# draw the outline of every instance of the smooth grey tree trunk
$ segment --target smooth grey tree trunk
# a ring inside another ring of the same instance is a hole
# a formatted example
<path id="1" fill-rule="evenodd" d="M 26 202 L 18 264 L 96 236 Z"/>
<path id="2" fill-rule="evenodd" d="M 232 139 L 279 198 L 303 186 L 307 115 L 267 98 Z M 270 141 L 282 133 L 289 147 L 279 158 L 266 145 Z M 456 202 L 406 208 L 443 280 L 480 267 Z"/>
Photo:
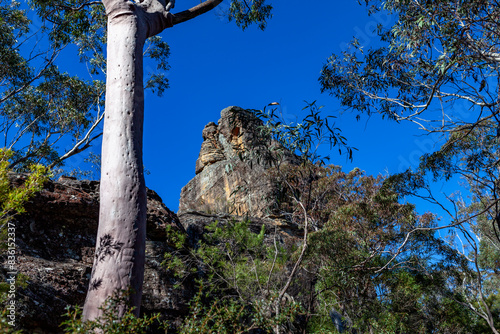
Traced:
<path id="1" fill-rule="evenodd" d="M 223 0 L 208 0 L 189 10 L 173 15 L 168 12 L 172 5 L 166 6 L 165 0 L 144 0 L 135 2 L 124 0 L 102 0 L 108 17 L 107 34 L 107 68 L 105 114 L 102 147 L 99 224 L 93 268 L 83 312 L 83 320 L 94 320 L 102 314 L 100 308 L 106 300 L 123 291 L 130 291 L 129 305 L 120 305 L 118 315 L 121 317 L 129 306 L 135 307 L 134 313 L 138 316 L 140 311 L 143 278 L 144 274 L 147 201 L 142 159 L 144 104 L 143 71 L 143 48 L 146 39 L 159 33 L 166 28 L 188 20 L 206 12 L 217 6 Z"/>
<path id="2" fill-rule="evenodd" d="M 115 16 L 108 16 L 107 74 L 105 116 L 102 146 L 102 166 L 101 171 L 99 224 L 93 269 L 83 313 L 84 319 L 94 319 L 101 313 L 98 309 L 104 301 L 118 291 L 131 288 L 130 305 L 140 305 L 144 270 L 146 221 L 146 190 L 143 172 L 142 153 L 144 103 L 143 86 L 143 46 L 146 38 L 145 31 L 141 27 L 136 15 L 128 13 Z M 119 311 L 123 316 L 124 307 Z"/>

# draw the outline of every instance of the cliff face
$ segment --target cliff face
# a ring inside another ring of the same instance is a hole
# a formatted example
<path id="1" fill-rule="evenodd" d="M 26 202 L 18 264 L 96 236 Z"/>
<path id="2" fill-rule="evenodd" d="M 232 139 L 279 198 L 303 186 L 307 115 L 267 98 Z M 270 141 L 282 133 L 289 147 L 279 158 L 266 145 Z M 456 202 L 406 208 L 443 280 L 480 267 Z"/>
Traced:
<path id="1" fill-rule="evenodd" d="M 99 201 L 99 183 L 95 181 L 80 181 L 62 177 L 58 182 L 48 182 L 43 190 L 26 205 L 27 213 L 16 218 L 16 270 L 27 277 L 27 288 L 19 287 L 16 292 L 16 323 L 29 333 L 61 333 L 60 323 L 64 320 L 61 316 L 67 306 L 82 305 L 85 299 L 92 265 L 98 221 Z M 146 313 L 162 312 L 173 324 L 178 320 L 179 315 L 187 313 L 187 304 L 192 295 L 192 288 L 187 284 L 175 289 L 176 279 L 161 267 L 165 252 L 173 251 L 165 235 L 165 228 L 168 224 L 178 231 L 184 231 L 176 215 L 165 206 L 158 195 L 153 190 L 148 190 L 148 229 L 143 303 L 142 310 Z M 6 258 L 1 273 L 4 282 L 7 277 L 8 267 Z M 11 181 L 15 184 L 22 181 L 22 177 L 14 174 Z"/>
<path id="2" fill-rule="evenodd" d="M 197 212 L 216 213 L 222 212 L 241 216 L 246 215 L 257 217 L 265 217 L 273 213 L 274 202 L 273 195 L 275 190 L 271 179 L 267 176 L 266 171 L 270 166 L 270 148 L 278 146 L 270 138 L 260 135 L 259 127 L 263 125 L 261 121 L 254 116 L 248 111 L 234 106 L 223 109 L 218 123 L 211 122 L 206 125 L 203 131 L 203 141 L 195 169 L 196 175 L 182 190 L 179 206 L 179 214 L 195 211 Z M 293 163 L 293 157 L 289 154 L 286 160 Z"/>

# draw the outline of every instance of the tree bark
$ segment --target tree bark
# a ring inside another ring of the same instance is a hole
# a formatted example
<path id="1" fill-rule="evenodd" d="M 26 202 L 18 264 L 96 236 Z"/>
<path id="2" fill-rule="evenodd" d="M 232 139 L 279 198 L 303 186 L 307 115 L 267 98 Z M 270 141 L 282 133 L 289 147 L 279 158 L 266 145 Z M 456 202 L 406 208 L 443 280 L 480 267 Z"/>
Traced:
<path id="1" fill-rule="evenodd" d="M 138 317 L 140 310 L 145 258 L 146 218 L 147 202 L 142 157 L 144 105 L 143 70 L 143 47 L 147 38 L 158 34 L 175 23 L 184 22 L 210 10 L 219 4 L 223 0 L 208 0 L 189 10 L 179 13 L 179 17 L 170 14 L 165 6 L 168 1 L 154 0 L 146 0 L 135 2 L 124 0 L 102 0 L 108 17 L 107 34 L 107 68 L 105 114 L 102 145 L 99 224 L 93 268 L 83 312 L 83 320 L 96 320 L 102 313 L 101 306 L 110 298 L 123 291 L 130 291 L 128 305 L 118 305 L 118 316 L 122 317 L 128 307 L 134 307 L 134 314 Z"/>
<path id="2" fill-rule="evenodd" d="M 143 172 L 142 151 L 144 106 L 143 83 L 143 47 L 147 32 L 133 9 L 121 8 L 108 14 L 107 74 L 104 131 L 103 129 L 99 224 L 93 269 L 83 313 L 83 318 L 88 321 L 96 318 L 102 313 L 98 308 L 103 305 L 105 300 L 117 292 L 131 288 L 130 304 L 136 307 L 135 312 L 138 316 L 142 294 L 145 254 L 146 212 L 146 190 Z M 126 306 L 119 309 L 119 316 L 123 316 Z"/>

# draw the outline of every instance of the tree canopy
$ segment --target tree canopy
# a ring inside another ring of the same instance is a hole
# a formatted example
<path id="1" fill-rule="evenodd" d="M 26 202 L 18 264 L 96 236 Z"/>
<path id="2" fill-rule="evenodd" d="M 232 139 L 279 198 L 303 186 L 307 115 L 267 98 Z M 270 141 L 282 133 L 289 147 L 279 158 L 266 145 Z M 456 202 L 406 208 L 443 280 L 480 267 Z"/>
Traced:
<path id="1" fill-rule="evenodd" d="M 469 306 L 487 320 L 492 330 L 497 332 L 486 300 L 497 292 L 488 289 L 486 279 L 497 280 L 494 268 L 485 265 L 481 257 L 497 257 L 499 240 L 498 181 L 498 146 L 500 122 L 499 110 L 499 37 L 498 20 L 500 9 L 496 1 L 376 1 L 366 0 L 365 4 L 371 14 L 382 11 L 394 16 L 396 22 L 390 27 L 378 26 L 376 32 L 380 41 L 379 46 L 365 49 L 355 38 L 350 44 L 350 48 L 341 54 L 332 55 L 324 65 L 319 80 L 322 91 L 339 99 L 343 107 L 354 112 L 357 116 L 377 114 L 398 122 L 411 121 L 428 133 L 441 133 L 441 147 L 436 151 L 422 156 L 420 165 L 415 169 L 390 177 L 386 183 L 405 194 L 417 196 L 437 206 L 446 216 L 447 223 L 440 225 L 456 228 L 456 236 L 463 239 L 470 249 L 463 252 L 477 271 L 477 276 L 471 283 L 477 293 L 479 304 Z M 466 182 L 461 195 L 448 195 L 448 203 L 436 198 L 432 182 L 451 180 L 459 176 Z"/>
<path id="2" fill-rule="evenodd" d="M 35 24 L 27 17 L 32 17 L 32 9 L 12 1 L 1 1 L 0 6 L 0 22 L 2 33 L 0 57 L 1 66 L 0 111 L 3 145 L 14 151 L 12 165 L 21 170 L 33 162 L 40 162 L 48 165 L 58 163 L 61 156 L 68 153 L 57 149 L 56 143 L 64 137 L 70 138 L 76 144 L 81 141 L 72 153 L 81 150 L 95 138 L 96 134 L 87 133 L 101 116 L 98 111 L 102 104 L 102 97 L 105 88 L 102 80 L 83 79 L 59 70 L 57 64 L 58 57 L 68 45 L 71 36 L 79 39 L 78 43 L 82 45 L 81 52 L 85 49 L 82 42 L 85 38 L 98 39 L 98 33 L 91 34 L 82 22 L 73 22 L 76 18 L 59 19 L 52 13 L 48 13 L 41 9 L 38 13 L 42 19 Z M 94 27 L 99 26 L 95 12 L 92 21 Z"/>

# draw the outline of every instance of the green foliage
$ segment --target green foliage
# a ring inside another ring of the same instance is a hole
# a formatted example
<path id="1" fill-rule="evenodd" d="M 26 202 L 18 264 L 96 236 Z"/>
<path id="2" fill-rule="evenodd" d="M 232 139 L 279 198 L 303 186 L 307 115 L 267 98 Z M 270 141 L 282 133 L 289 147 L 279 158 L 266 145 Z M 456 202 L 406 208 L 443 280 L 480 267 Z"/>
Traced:
<path id="1" fill-rule="evenodd" d="M 324 163 L 330 157 L 322 157 L 318 154 L 318 150 L 322 144 L 328 143 L 331 149 L 337 146 L 340 155 L 344 149 L 347 153 L 350 160 L 354 149 L 347 145 L 346 138 L 341 135 L 341 129 L 337 127 L 330 120 L 336 117 L 332 116 L 323 117 L 322 112 L 323 106 L 317 106 L 315 101 L 306 105 L 302 110 L 307 110 L 308 114 L 303 118 L 301 122 L 293 123 L 287 123 L 281 119 L 278 108 L 269 108 L 265 107 L 262 111 L 258 110 L 254 110 L 254 115 L 265 123 L 259 129 L 261 136 L 265 138 L 269 137 L 277 141 L 282 146 L 277 148 L 269 148 L 276 155 L 274 164 L 283 161 L 283 152 L 291 152 L 301 159 L 301 163 Z"/>
<path id="2" fill-rule="evenodd" d="M 329 317 L 321 317 L 315 316 L 310 319 L 307 325 L 307 329 L 306 333 L 329 334 L 337 334 L 339 333 L 332 321 Z"/>
<path id="3" fill-rule="evenodd" d="M 28 200 L 43 188 L 43 184 L 47 181 L 50 176 L 49 169 L 41 165 L 32 165 L 28 167 L 30 174 L 24 175 L 23 184 L 17 187 L 12 186 L 9 177 L 12 171 L 10 167 L 13 152 L 3 148 L 0 151 L 0 249 L 12 248 L 15 241 L 15 224 L 13 221 L 14 216 L 25 212 L 24 206 Z M 2 306 L 0 317 L 0 333 L 21 333 L 11 326 L 7 317 L 8 310 L 5 308 L 5 304 L 8 299 L 8 295 L 11 285 L 9 282 L 0 282 L 0 302 Z M 15 286 L 18 288 L 26 288 L 28 279 L 26 275 L 20 273 L 15 276 Z M 6 257 L 6 252 L 2 255 Z"/>
<path id="4" fill-rule="evenodd" d="M 183 249 L 186 245 L 186 240 L 187 242 L 186 236 L 185 234 L 180 232 L 181 231 L 176 230 L 170 225 L 169 224 L 166 228 L 166 238 L 168 243 L 172 245 L 178 250 Z"/>
<path id="5" fill-rule="evenodd" d="M 497 77 L 497 60 L 492 56 L 497 50 L 499 36 L 497 30 L 488 28 L 498 25 L 494 18 L 500 13 L 497 5 L 492 1 L 466 1 L 460 2 L 438 1 L 419 2 L 405 1 L 387 1 L 369 0 L 365 2 L 371 13 L 382 11 L 393 16 L 396 20 L 392 27 L 377 27 L 376 31 L 380 41 L 380 47 L 367 49 L 356 40 L 351 43 L 351 48 L 339 55 L 333 55 L 324 66 L 319 80 L 323 90 L 340 99 L 343 105 L 359 113 L 368 113 L 377 112 L 392 119 L 401 120 L 407 119 L 416 121 L 424 128 L 433 127 L 432 122 L 428 123 L 422 113 L 432 106 L 431 102 L 435 99 L 439 99 L 442 107 L 461 99 L 468 104 L 477 115 L 486 111 L 494 113 L 497 105 L 496 94 L 496 79 L 489 80 Z M 449 118 L 443 117 L 442 127 L 452 129 L 461 125 L 452 121 L 461 114 L 445 107 L 444 111 Z M 488 117 L 478 119 L 480 123 Z M 460 83 L 467 83 L 463 89 Z"/>
<path id="6" fill-rule="evenodd" d="M 176 285 L 177 288 L 189 275 L 196 273 L 197 269 L 192 263 L 189 255 L 190 251 L 186 236 L 183 232 L 179 231 L 168 225 L 166 228 L 166 239 L 168 244 L 175 249 L 171 252 L 164 253 L 164 260 L 161 265 L 167 270 L 173 273 L 173 274 L 179 281 Z"/>
<path id="7" fill-rule="evenodd" d="M 498 115 L 499 101 L 498 97 L 499 75 L 498 20 L 500 9 L 496 1 L 389 1 L 367 0 L 365 4 L 371 14 L 380 12 L 391 15 L 395 20 L 391 27 L 377 26 L 378 42 L 376 48 L 367 48 L 354 39 L 347 50 L 330 57 L 324 66 L 319 80 L 324 91 L 339 99 L 344 107 L 360 115 L 376 113 L 397 121 L 412 121 L 425 131 L 442 133 L 441 148 L 422 157 L 418 169 L 392 176 L 385 182 L 387 187 L 405 196 L 415 196 L 435 205 L 445 212 L 452 232 L 447 243 L 463 256 L 456 266 L 453 280 L 455 297 L 460 303 L 471 305 L 476 315 L 490 322 L 490 329 L 494 330 L 497 308 L 489 301 L 496 298 L 499 279 L 498 273 L 500 211 L 499 206 L 498 144 L 500 119 Z M 464 180 L 465 193 L 470 193 L 470 200 L 459 194 L 447 195 L 447 203 L 434 195 L 432 182 L 455 181 L 458 175 Z M 469 264 L 464 266 L 463 259 L 468 259 Z"/>
<path id="8" fill-rule="evenodd" d="M 68 308 L 66 315 L 67 319 L 61 325 L 65 333 L 78 333 L 87 334 L 94 333 L 119 334 L 130 333 L 145 334 L 150 326 L 157 323 L 160 315 L 156 314 L 152 316 L 145 316 L 141 318 L 136 317 L 133 312 L 133 308 L 127 308 L 123 315 L 119 316 L 122 306 L 128 304 L 128 293 L 122 292 L 107 300 L 101 308 L 103 314 L 98 318 L 92 321 L 82 321 L 81 316 L 82 310 L 77 306 L 72 309 Z"/>
<path id="9" fill-rule="evenodd" d="M 444 331 L 454 328 L 463 328 L 465 332 L 474 332 L 484 324 L 475 314 L 467 310 L 457 300 L 460 296 L 460 280 L 469 275 L 473 275 L 465 259 L 445 242 L 435 236 L 432 230 L 436 223 L 432 214 L 417 215 L 412 204 L 400 202 L 402 194 L 387 186 L 385 179 L 365 175 L 358 168 L 346 174 L 334 166 L 303 165 L 297 166 L 281 166 L 275 181 L 289 186 L 281 189 L 279 209 L 300 223 L 303 209 L 293 198 L 299 200 L 306 208 L 314 230 L 310 233 L 304 266 L 310 273 L 314 273 L 316 297 L 315 310 L 308 323 L 308 330 L 322 332 L 333 331 L 330 313 L 333 308 L 340 310 L 348 326 L 364 332 L 370 331 L 389 333 L 414 332 L 425 333 L 434 326 L 441 326 Z"/>
<path id="10" fill-rule="evenodd" d="M 178 246 L 180 251 L 175 255 L 167 254 L 163 264 L 166 268 L 175 272 L 179 278 L 195 274 L 201 275 L 199 279 L 200 291 L 191 302 L 191 313 L 179 331 L 183 333 L 246 333 L 254 328 L 265 332 L 271 332 L 275 326 L 291 326 L 300 309 L 300 305 L 294 301 L 287 301 L 278 314 L 274 311 L 278 293 L 286 275 L 286 265 L 290 258 L 290 251 L 278 245 L 269 245 L 265 243 L 265 225 L 256 234 L 250 230 L 248 221 L 229 221 L 223 225 L 216 221 L 206 227 L 206 234 L 193 251 L 186 247 L 184 235 L 167 230 L 169 240 Z M 186 269 L 186 263 L 192 267 Z M 220 298 L 215 296 L 225 296 Z"/>
<path id="11" fill-rule="evenodd" d="M 250 300 L 255 296 L 263 293 L 264 288 L 271 275 L 275 274 L 284 263 L 285 253 L 283 249 L 275 250 L 265 245 L 263 241 L 265 229 L 264 225 L 258 234 L 251 232 L 246 221 L 230 221 L 226 226 L 218 226 L 218 221 L 206 227 L 210 233 L 206 235 L 206 243 L 198 248 L 196 254 L 204 265 L 215 270 L 213 280 L 218 285 L 217 289 L 230 290 L 243 299 Z M 274 268 L 272 267 L 275 256 L 277 260 Z"/>
<path id="12" fill-rule="evenodd" d="M 368 176 L 358 169 L 345 174 L 337 166 L 297 165 L 280 166 L 280 174 L 276 181 L 289 183 L 280 209 L 298 222 L 302 219 L 303 210 L 292 197 L 300 200 L 305 205 L 312 223 L 305 260 L 299 266 L 309 274 L 314 286 L 312 303 L 307 305 L 305 299 L 298 298 L 276 313 L 274 300 L 288 278 L 290 265 L 297 260 L 297 247 L 287 247 L 279 242 L 275 244 L 263 228 L 258 231 L 246 221 L 215 222 L 207 226 L 203 238 L 189 254 L 169 255 L 165 264 L 172 270 L 179 270 L 179 276 L 200 274 L 200 293 L 192 300 L 191 313 L 180 330 L 187 333 L 199 331 L 210 333 L 240 332 L 245 333 L 257 328 L 265 332 L 275 331 L 277 325 L 282 330 L 295 328 L 294 320 L 299 318 L 307 322 L 307 333 L 338 333 L 330 317 L 332 309 L 338 310 L 344 318 L 346 329 L 361 332 L 392 333 L 427 333 L 435 331 L 453 333 L 472 333 L 487 332 L 489 327 L 484 320 L 468 308 L 463 293 L 463 281 L 472 279 L 475 274 L 464 257 L 431 230 L 436 224 L 433 214 L 417 214 L 412 204 L 400 202 L 402 195 L 389 186 L 384 178 Z M 169 240 L 185 251 L 189 252 L 184 235 L 169 232 Z M 489 293 L 488 302 L 494 315 L 498 314 L 498 293 Z M 302 286 L 302 294 L 308 293 Z"/>
<path id="13" fill-rule="evenodd" d="M 23 205 L 33 195 L 42 188 L 43 184 L 47 179 L 48 171 L 46 167 L 39 165 L 30 166 L 31 173 L 24 183 L 22 187 L 17 188 L 13 188 L 10 184 L 8 176 L 10 171 L 9 167 L 10 163 L 9 159 L 11 159 L 13 155 L 11 151 L 4 149 L 0 149 L 0 201 L 2 204 L 2 212 L 4 216 L 12 212 L 15 213 L 23 213 L 24 211 Z"/>
<path id="14" fill-rule="evenodd" d="M 60 72 L 56 63 L 58 55 L 69 42 L 61 37 L 56 37 L 62 34 L 61 29 L 66 29 L 66 34 L 75 29 L 74 35 L 83 38 L 85 29 L 100 26 L 95 22 L 91 25 L 81 26 L 83 11 L 76 11 L 62 22 L 58 19 L 52 23 L 45 21 L 49 16 L 40 17 L 41 21 L 32 22 L 28 17 L 36 17 L 31 8 L 22 7 L 18 2 L 1 0 L 0 5 L 0 30 L 2 30 L 2 40 L 0 44 L 0 113 L 0 127 L 5 137 L 6 146 L 14 151 L 12 164 L 19 170 L 26 171 L 28 166 L 34 163 L 42 163 L 47 165 L 57 162 L 61 153 L 56 150 L 55 143 L 64 136 L 75 141 L 83 135 L 93 121 L 92 115 L 101 104 L 100 98 L 104 90 L 103 82 L 96 80 L 84 80 L 67 73 Z M 51 15 L 42 10 L 38 14 Z M 38 3 L 34 1 L 29 3 L 35 7 Z"/>
<path id="15" fill-rule="evenodd" d="M 23 332 L 15 329 L 15 327 L 19 324 L 11 318 L 9 316 L 13 310 L 9 310 L 10 301 L 12 297 L 11 290 L 12 284 L 18 289 L 25 289 L 28 285 L 29 276 L 22 273 L 18 273 L 15 277 L 15 282 L 0 282 L 0 333 L 8 333 L 15 334 Z M 2 249 L 4 246 L 2 243 Z"/>
<path id="16" fill-rule="evenodd" d="M 261 129 L 264 138 L 270 136 L 301 159 L 301 164 L 283 163 L 286 150 L 278 148 L 269 154 L 277 160 L 270 172 L 276 190 L 272 197 L 276 202 L 274 213 L 286 218 L 289 223 L 302 227 L 306 218 L 311 229 L 307 242 L 308 246 L 304 263 L 296 262 L 314 276 L 315 285 L 315 299 L 307 314 L 309 331 L 335 332 L 330 315 L 333 309 L 338 309 L 344 317 L 344 328 L 366 332 L 400 333 L 407 332 L 427 333 L 437 326 L 444 331 L 475 333 L 486 324 L 477 314 L 464 307 L 467 303 L 463 297 L 464 281 L 472 282 L 476 277 L 466 258 L 445 241 L 436 237 L 434 230 L 437 226 L 434 215 L 428 213 L 420 215 L 415 212 L 414 205 L 404 202 L 404 196 L 408 195 L 410 189 L 419 189 L 425 182 L 421 174 L 402 174 L 389 178 L 366 176 L 358 168 L 346 174 L 339 167 L 322 165 L 323 159 L 316 155 L 317 146 L 324 140 L 344 148 L 346 144 L 338 129 L 332 126 L 319 113 L 320 108 L 309 104 L 310 114 L 303 123 L 286 125 L 279 120 L 274 110 L 254 113 L 265 121 Z M 269 151 L 276 147 L 268 146 Z"/>
<path id="17" fill-rule="evenodd" d="M 98 125 L 100 121 L 104 104 L 105 88 L 104 77 L 106 65 L 104 53 L 107 20 L 102 3 L 98 1 L 90 2 L 81 0 L 61 1 L 30 0 L 27 8 L 16 1 L 0 0 L 0 68 L 0 128 L 5 137 L 7 147 L 14 151 L 12 163 L 16 170 L 27 171 L 27 166 L 38 163 L 55 166 L 62 165 L 61 157 L 66 153 L 56 146 L 62 139 L 75 145 L 81 143 L 72 154 L 80 153 L 91 146 L 91 142 L 100 137 Z M 151 73 L 146 86 L 161 95 L 168 86 L 168 81 L 164 74 L 168 69 L 169 46 L 159 37 L 149 38 L 145 55 L 154 61 L 155 71 Z M 88 70 L 88 78 L 75 76 L 71 73 L 61 72 L 58 67 L 58 58 L 63 49 L 69 49 L 68 45 L 75 45 L 76 55 Z M 35 18 L 32 22 L 29 17 Z"/>
<path id="18" fill-rule="evenodd" d="M 80 56 L 89 51 L 96 53 L 100 53 L 103 49 L 95 49 L 101 47 L 103 41 L 102 33 L 106 26 L 106 21 L 103 4 L 78 0 L 72 0 L 64 3 L 44 0 L 31 0 L 30 4 L 40 18 L 44 20 L 50 41 L 57 48 L 75 42 L 80 42 L 79 50 Z"/>
<path id="19" fill-rule="evenodd" d="M 161 97 L 165 90 L 169 88 L 169 82 L 165 72 L 170 69 L 168 62 L 168 58 L 170 55 L 170 48 L 168 44 L 159 36 L 153 36 L 148 39 L 148 44 L 146 47 L 145 55 L 157 63 L 156 70 L 149 74 L 149 78 L 146 83 L 145 89 L 150 89 Z"/>
<path id="20" fill-rule="evenodd" d="M 463 293 L 462 299 L 473 305 L 478 314 L 498 314 L 498 305 L 494 302 L 498 297 L 500 246 L 498 227 L 499 220 L 498 193 L 498 169 L 497 164 L 498 154 L 497 150 L 498 144 L 496 125 L 491 121 L 486 121 L 470 129 L 465 129 L 454 132 L 440 150 L 431 154 L 424 155 L 416 172 L 410 170 L 391 177 L 387 180 L 387 185 L 405 194 L 421 197 L 432 203 L 438 203 L 432 194 L 431 185 L 428 179 L 437 180 L 441 178 L 447 180 L 458 174 L 464 178 L 469 196 L 468 202 L 460 198 L 452 201 L 456 209 L 450 213 L 452 223 L 459 234 L 463 235 L 469 246 L 461 252 L 468 257 L 471 267 L 477 272 L 473 275 L 464 271 L 461 281 L 457 282 L 457 290 Z"/>
<path id="21" fill-rule="evenodd" d="M 284 312 L 277 317 L 269 317 L 266 303 L 262 301 L 258 301 L 252 304 L 248 304 L 241 300 L 233 299 L 212 300 L 209 307 L 202 302 L 203 294 L 201 291 L 196 296 L 191 303 L 191 314 L 186 319 L 180 330 L 181 333 L 225 333 L 229 334 L 238 333 L 249 333 L 253 330 L 257 330 L 262 333 L 272 333 L 273 328 L 278 324 L 292 321 L 298 309 L 298 305 L 294 304 L 286 308 Z"/>
<path id="22" fill-rule="evenodd" d="M 101 134 L 98 125 L 101 119 L 105 93 L 104 77 L 106 65 L 104 48 L 106 41 L 106 28 L 107 20 L 102 2 L 96 1 L 73 0 L 65 1 L 29 0 L 27 8 L 16 1 L 0 0 L 0 7 L 0 84 L 0 127 L 6 138 L 7 147 L 14 151 L 13 164 L 17 170 L 26 171 L 26 166 L 38 163 L 54 166 L 62 166 L 67 153 L 57 147 L 57 143 L 64 139 L 77 146 L 75 150 L 69 150 L 72 155 L 85 151 Z M 170 85 L 165 72 L 169 70 L 168 58 L 170 54 L 169 45 L 159 36 L 153 36 L 146 41 L 145 56 L 154 62 L 148 68 L 145 87 L 161 96 Z M 261 29 L 265 28 L 267 19 L 271 17 L 271 6 L 260 1 L 233 1 L 228 16 L 244 29 L 250 24 L 257 23 Z M 89 79 L 62 72 L 57 67 L 59 54 L 70 45 L 75 45 L 76 54 L 88 69 Z M 36 17 L 32 22 L 28 17 Z"/>
<path id="23" fill-rule="evenodd" d="M 22 186 L 18 187 L 13 187 L 10 183 L 9 178 L 9 174 L 12 170 L 9 167 L 11 163 L 10 160 L 13 156 L 13 152 L 5 149 L 0 149 L 0 201 L 1 205 L 0 218 L 0 232 L 2 243 L 2 248 L 8 231 L 7 226 L 14 215 L 25 212 L 24 205 L 34 194 L 41 190 L 45 181 L 49 178 L 50 174 L 49 169 L 41 165 L 33 165 L 29 166 L 30 173 L 26 178 Z"/>
<path id="24" fill-rule="evenodd" d="M 22 273 L 18 273 L 15 278 L 16 279 L 15 284 L 16 287 L 24 289 L 28 286 L 29 276 L 26 275 Z M 5 302 L 6 294 L 10 288 L 11 284 L 7 282 L 0 282 L 0 301 L 1 303 Z"/>
<path id="25" fill-rule="evenodd" d="M 267 19 L 270 19 L 272 16 L 271 12 L 272 10 L 272 6 L 267 4 L 265 0 L 233 0 L 230 6 L 229 17 L 229 21 L 234 20 L 239 28 L 240 27 L 244 30 L 251 24 L 256 23 L 261 30 L 264 30 L 267 24 Z"/>
<path id="26" fill-rule="evenodd" d="M 244 306 L 240 305 L 234 300 L 230 300 L 227 302 L 215 301 L 211 307 L 204 306 L 201 301 L 202 293 L 199 293 L 191 303 L 191 314 L 186 319 L 182 327 L 182 333 L 190 334 L 191 333 L 219 333 L 223 334 L 238 333 L 243 333 L 247 332 L 247 328 L 243 322 L 243 319 L 248 316 Z"/>
<path id="27" fill-rule="evenodd" d="M 19 334 L 23 333 L 22 331 L 18 330 L 15 329 L 12 325 L 8 323 L 9 321 L 7 314 L 8 310 L 4 308 L 0 313 L 0 333 L 3 334 Z"/>

